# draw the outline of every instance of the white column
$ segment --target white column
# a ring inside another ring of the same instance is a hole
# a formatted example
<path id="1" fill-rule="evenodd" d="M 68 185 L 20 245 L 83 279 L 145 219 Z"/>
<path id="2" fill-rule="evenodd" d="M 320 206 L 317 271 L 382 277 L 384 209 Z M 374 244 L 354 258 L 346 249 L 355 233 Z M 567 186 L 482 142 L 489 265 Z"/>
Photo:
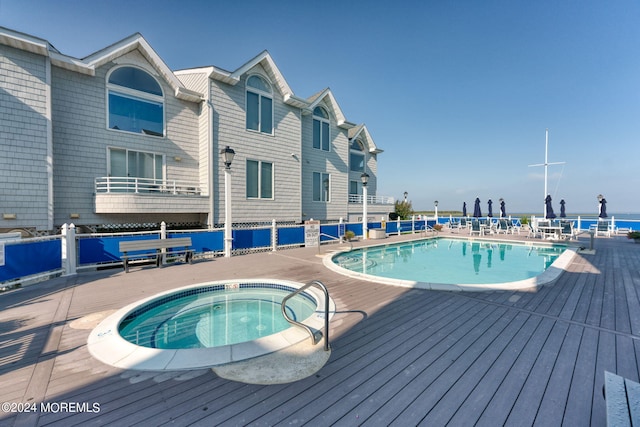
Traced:
<path id="1" fill-rule="evenodd" d="M 272 231 L 271 229 L 272 237 L 272 251 L 275 252 L 277 251 L 277 224 L 275 219 L 273 219 L 272 222 Z"/>
<path id="2" fill-rule="evenodd" d="M 366 185 L 363 185 L 362 189 L 363 193 L 363 216 L 362 220 L 363 234 L 363 240 L 367 240 L 367 230 L 368 232 L 367 225 L 368 227 L 367 220 L 368 215 L 367 211 L 367 208 L 368 190 Z"/>
<path id="3" fill-rule="evenodd" d="M 76 239 L 75 226 L 73 223 L 69 225 L 65 224 L 61 228 L 62 238 L 62 264 L 65 271 L 64 276 L 75 275 L 77 272 L 77 261 L 76 263 L 77 254 L 75 241 Z"/>
<path id="4" fill-rule="evenodd" d="M 225 168 L 225 215 L 224 238 L 224 257 L 231 257 L 232 245 L 232 234 L 231 223 L 232 219 L 231 210 L 231 174 L 229 168 Z"/>

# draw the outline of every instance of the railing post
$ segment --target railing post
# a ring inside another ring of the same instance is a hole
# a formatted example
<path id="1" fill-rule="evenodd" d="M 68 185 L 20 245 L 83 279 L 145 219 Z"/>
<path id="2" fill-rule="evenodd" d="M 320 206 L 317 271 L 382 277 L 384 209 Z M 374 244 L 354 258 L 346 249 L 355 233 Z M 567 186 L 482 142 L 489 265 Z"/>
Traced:
<path id="1" fill-rule="evenodd" d="M 62 227 L 61 233 L 62 233 L 61 241 L 62 251 L 62 264 L 65 271 L 64 276 L 75 275 L 77 272 L 77 267 L 76 258 L 77 260 L 75 224 L 68 225 L 65 223 Z"/>
<path id="2" fill-rule="evenodd" d="M 415 215 L 412 215 L 412 234 L 416 233 L 415 232 Z"/>
<path id="3" fill-rule="evenodd" d="M 580 232 L 581 232 L 581 216 L 578 216 L 577 223 L 577 231 Z"/>
<path id="4" fill-rule="evenodd" d="M 274 219 L 273 218 L 272 223 L 271 237 L 272 243 L 272 251 L 275 252 L 277 251 L 277 231 L 276 220 Z"/>
<path id="5" fill-rule="evenodd" d="M 166 224 L 163 220 L 160 225 L 160 238 L 162 239 L 166 239 Z M 161 264 L 165 266 L 166 260 L 166 250 L 164 247 L 161 251 L 162 255 L 161 256 Z"/>

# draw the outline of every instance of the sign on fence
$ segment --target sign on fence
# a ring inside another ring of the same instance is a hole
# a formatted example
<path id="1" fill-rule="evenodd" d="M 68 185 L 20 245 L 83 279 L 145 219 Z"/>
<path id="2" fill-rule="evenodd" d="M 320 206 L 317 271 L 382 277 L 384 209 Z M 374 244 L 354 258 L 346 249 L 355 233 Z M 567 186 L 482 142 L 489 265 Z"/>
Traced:
<path id="1" fill-rule="evenodd" d="M 320 235 L 320 221 L 305 221 L 305 247 L 316 247 L 319 245 Z"/>

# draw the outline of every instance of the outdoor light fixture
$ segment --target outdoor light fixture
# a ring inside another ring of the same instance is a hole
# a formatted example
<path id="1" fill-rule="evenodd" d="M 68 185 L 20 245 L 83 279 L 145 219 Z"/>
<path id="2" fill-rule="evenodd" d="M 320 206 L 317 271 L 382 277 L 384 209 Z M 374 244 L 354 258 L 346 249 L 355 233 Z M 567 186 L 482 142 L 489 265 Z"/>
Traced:
<path id="1" fill-rule="evenodd" d="M 15 220 L 17 218 L 17 214 L 13 213 L 3 213 L 3 219 L 6 220 Z"/>
<path id="2" fill-rule="evenodd" d="M 224 257 L 231 257 L 233 237 L 232 236 L 231 223 L 232 219 L 231 212 L 231 178 L 230 167 L 236 152 L 228 146 L 220 151 L 221 157 L 225 165 L 225 214 L 224 237 Z"/>
<path id="3" fill-rule="evenodd" d="M 599 194 L 597 197 L 597 199 L 599 202 L 600 203 L 601 203 L 604 197 L 602 194 Z"/>
<path id="4" fill-rule="evenodd" d="M 223 149 L 221 149 L 220 153 L 222 157 L 223 161 L 225 165 L 225 169 L 230 169 L 231 164 L 235 155 L 235 151 L 228 146 L 227 146 Z"/>
<path id="5" fill-rule="evenodd" d="M 405 191 L 404 194 L 404 201 L 406 202 L 407 200 L 408 192 Z"/>
<path id="6" fill-rule="evenodd" d="M 438 205 L 438 201 L 436 201 L 438 200 L 434 201 L 434 206 L 437 207 Z"/>
<path id="7" fill-rule="evenodd" d="M 362 173 L 360 177 L 364 188 L 365 187 L 366 187 L 368 183 L 369 177 L 370 176 L 366 173 Z"/>

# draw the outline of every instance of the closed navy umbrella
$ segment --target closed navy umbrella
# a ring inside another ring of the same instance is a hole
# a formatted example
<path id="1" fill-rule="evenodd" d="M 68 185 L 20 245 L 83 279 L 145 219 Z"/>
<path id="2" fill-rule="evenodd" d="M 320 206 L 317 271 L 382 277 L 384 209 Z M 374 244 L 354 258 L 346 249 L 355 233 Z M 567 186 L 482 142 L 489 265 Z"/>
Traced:
<path id="1" fill-rule="evenodd" d="M 550 195 L 549 195 L 545 198 L 546 210 L 546 219 L 552 219 L 556 218 L 556 216 L 553 210 L 552 205 L 552 200 Z"/>
<path id="2" fill-rule="evenodd" d="M 489 199 L 488 202 L 488 212 L 487 216 L 489 217 L 493 217 L 492 208 L 492 203 L 493 203 L 491 199 Z"/>
<path id="3" fill-rule="evenodd" d="M 476 198 L 475 202 L 474 209 L 473 217 L 478 218 L 482 216 L 481 211 L 479 198 Z"/>
<path id="4" fill-rule="evenodd" d="M 606 206 L 606 202 L 607 203 L 605 198 L 602 198 L 600 202 L 600 209 L 599 218 L 607 218 Z"/>
<path id="5" fill-rule="evenodd" d="M 506 211 L 505 204 L 504 200 L 501 200 L 500 205 L 500 217 L 502 218 L 506 217 Z"/>
<path id="6" fill-rule="evenodd" d="M 562 218 L 566 218 L 565 203 L 566 203 L 563 198 L 560 202 L 561 207 L 560 216 Z"/>
<path id="7" fill-rule="evenodd" d="M 467 215 L 467 209 L 466 202 L 463 202 L 462 215 L 464 217 L 468 216 Z"/>

